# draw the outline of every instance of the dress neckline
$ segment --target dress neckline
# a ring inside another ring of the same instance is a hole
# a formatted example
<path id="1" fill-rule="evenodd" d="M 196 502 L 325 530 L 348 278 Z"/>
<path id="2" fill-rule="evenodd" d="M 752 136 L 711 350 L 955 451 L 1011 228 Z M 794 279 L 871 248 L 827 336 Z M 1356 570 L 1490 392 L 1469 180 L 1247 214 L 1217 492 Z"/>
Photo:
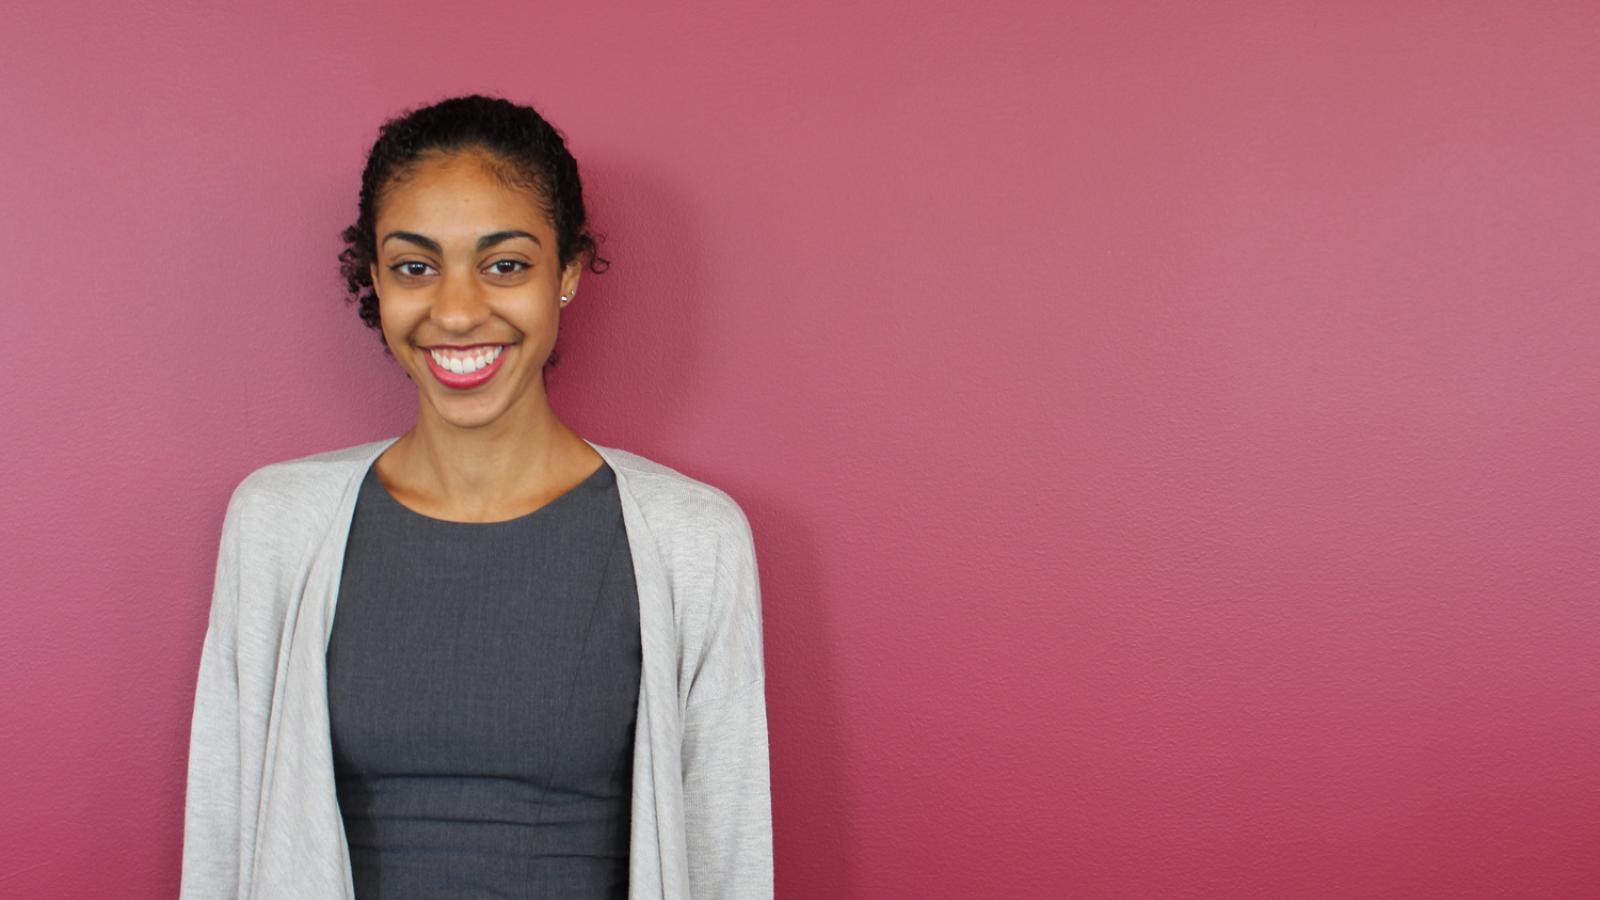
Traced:
<path id="1" fill-rule="evenodd" d="M 508 519 L 485 522 L 470 522 L 444 519 L 420 512 L 399 501 L 383 483 L 376 470 L 377 456 L 369 463 L 363 481 L 363 492 L 396 509 L 407 518 L 443 528 L 474 529 L 487 529 L 513 527 L 539 517 L 545 513 L 595 489 L 609 489 L 615 482 L 609 462 L 602 458 L 600 465 L 582 480 L 545 503 L 527 513 Z"/>

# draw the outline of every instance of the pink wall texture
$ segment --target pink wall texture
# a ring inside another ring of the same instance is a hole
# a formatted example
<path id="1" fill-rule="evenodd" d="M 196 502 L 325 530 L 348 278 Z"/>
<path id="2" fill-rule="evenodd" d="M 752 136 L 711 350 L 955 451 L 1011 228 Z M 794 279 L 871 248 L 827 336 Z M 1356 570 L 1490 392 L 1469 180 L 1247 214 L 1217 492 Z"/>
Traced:
<path id="1" fill-rule="evenodd" d="M 572 139 L 613 264 L 569 310 L 552 388 L 558 410 L 584 436 L 646 454 L 726 489 L 751 515 L 764 585 L 778 895 L 799 898 L 1600 896 L 1600 115 L 1599 12 L 1592 2 L 751 3 L 677 4 L 8 4 L 0 34 L 0 220 L 7 332 L 1 447 L 0 896 L 168 898 L 176 889 L 189 707 L 222 515 L 232 486 L 261 464 L 403 432 L 413 417 L 413 390 L 340 297 L 337 232 L 354 217 L 360 161 L 382 118 L 415 104 L 474 89 L 535 103 Z"/>

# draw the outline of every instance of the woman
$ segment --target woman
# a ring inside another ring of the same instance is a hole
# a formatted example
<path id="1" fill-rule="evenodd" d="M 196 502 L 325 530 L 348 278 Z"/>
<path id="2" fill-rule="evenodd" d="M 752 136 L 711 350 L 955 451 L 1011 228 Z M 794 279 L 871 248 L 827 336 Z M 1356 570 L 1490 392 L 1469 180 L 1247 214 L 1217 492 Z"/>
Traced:
<path id="1" fill-rule="evenodd" d="M 446 100 L 385 123 L 365 165 L 358 221 L 344 232 L 343 270 L 361 315 L 418 389 L 418 420 L 405 435 L 264 466 L 241 481 L 227 507 L 196 694 L 188 774 L 182 896 L 215 897 L 771 897 L 770 797 L 758 578 L 751 534 L 742 509 L 724 492 L 630 452 L 590 443 L 561 422 L 550 407 L 542 376 L 584 269 L 603 271 L 586 219 L 577 167 L 560 134 L 531 108 L 476 94 Z"/>

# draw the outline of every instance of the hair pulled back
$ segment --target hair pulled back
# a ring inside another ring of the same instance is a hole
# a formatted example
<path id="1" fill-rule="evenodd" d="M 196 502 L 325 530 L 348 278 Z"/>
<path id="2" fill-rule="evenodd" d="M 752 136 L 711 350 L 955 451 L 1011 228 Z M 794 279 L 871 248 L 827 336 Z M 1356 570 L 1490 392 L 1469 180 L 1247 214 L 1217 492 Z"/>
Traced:
<path id="1" fill-rule="evenodd" d="M 341 232 L 345 247 L 339 254 L 340 270 L 347 288 L 346 302 L 358 304 L 360 317 L 367 326 L 378 331 L 384 354 L 393 356 L 382 336 L 378 301 L 370 274 L 377 257 L 375 226 L 378 206 L 390 188 L 412 170 L 425 154 L 480 150 L 493 157 L 497 174 L 509 183 L 535 192 L 556 233 L 558 258 L 562 268 L 580 257 L 592 273 L 607 270 L 610 262 L 597 254 L 597 239 L 588 227 L 577 162 L 567 149 L 563 135 L 531 107 L 497 97 L 473 94 L 453 97 L 405 112 L 383 123 L 363 169 L 357 220 Z M 546 366 L 555 364 L 557 355 L 553 349 Z"/>

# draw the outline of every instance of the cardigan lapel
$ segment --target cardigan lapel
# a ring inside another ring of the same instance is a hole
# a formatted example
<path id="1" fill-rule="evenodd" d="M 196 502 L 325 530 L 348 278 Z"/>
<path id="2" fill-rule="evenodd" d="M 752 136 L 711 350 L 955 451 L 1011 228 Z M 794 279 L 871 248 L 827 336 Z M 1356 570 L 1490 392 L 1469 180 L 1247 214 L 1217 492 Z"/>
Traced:
<path id="1" fill-rule="evenodd" d="M 688 883 L 686 833 L 681 811 L 681 718 L 676 687 L 679 643 L 670 587 L 656 541 L 634 492 L 625 451 L 589 443 L 614 470 L 635 574 L 640 620 L 642 656 L 641 681 L 635 731 L 632 812 L 630 831 L 630 899 L 658 898 L 685 895 Z"/>
<path id="2" fill-rule="evenodd" d="M 326 529 L 317 543 L 304 583 L 300 585 L 288 608 L 268 735 L 254 884 L 260 886 L 286 884 L 315 885 L 317 897 L 353 897 L 351 867 L 335 785 L 326 688 L 326 652 L 343 565 L 343 559 L 361 481 L 369 464 L 397 437 L 367 444 L 347 462 L 349 470 Z"/>

